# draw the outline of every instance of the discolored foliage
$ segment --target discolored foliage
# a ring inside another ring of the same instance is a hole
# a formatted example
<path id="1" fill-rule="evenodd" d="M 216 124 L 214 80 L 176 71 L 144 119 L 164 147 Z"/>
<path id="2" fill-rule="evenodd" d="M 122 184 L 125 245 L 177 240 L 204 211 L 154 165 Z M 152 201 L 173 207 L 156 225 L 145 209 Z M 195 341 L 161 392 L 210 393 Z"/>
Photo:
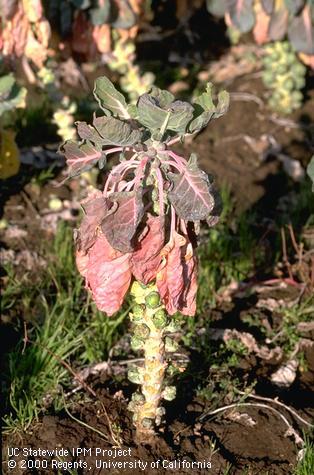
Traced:
<path id="1" fill-rule="evenodd" d="M 196 263 L 193 246 L 200 221 L 205 220 L 211 227 L 218 221 L 220 202 L 212 181 L 198 166 L 196 154 L 192 154 L 188 162 L 170 149 L 171 143 L 199 131 L 213 119 L 222 115 L 228 107 L 229 95 L 223 91 L 218 94 L 218 103 L 214 104 L 212 86 L 208 84 L 205 91 L 191 103 L 176 100 L 170 92 L 153 87 L 149 92 L 142 95 L 131 110 L 124 97 L 105 76 L 96 80 L 94 94 L 105 115 L 94 117 L 93 127 L 84 122 L 77 122 L 77 129 L 82 142 L 67 141 L 60 150 L 65 155 L 70 176 L 76 175 L 97 164 L 101 167 L 107 156 L 114 152 L 120 152 L 120 161 L 107 176 L 103 192 L 95 191 L 82 203 L 85 213 L 80 229 L 76 233 L 76 243 L 82 272 L 99 308 L 105 310 L 103 300 L 107 279 L 111 294 L 117 292 L 116 302 L 122 303 L 126 282 L 130 283 L 128 273 L 145 285 L 155 280 L 163 302 L 170 314 L 180 311 L 188 315 L 195 314 L 196 280 Z M 116 273 L 116 290 L 112 280 L 104 277 L 110 267 L 109 263 L 121 258 L 126 272 Z M 114 251 L 101 255 L 101 242 L 107 243 L 105 247 Z M 96 254 L 108 264 L 104 267 L 97 261 Z M 111 305 L 109 314 L 118 306 Z M 94 269 L 91 275 L 88 269 L 91 265 Z M 97 293 L 97 285 L 101 286 L 100 294 Z M 126 261 L 121 256 L 128 256 Z"/>

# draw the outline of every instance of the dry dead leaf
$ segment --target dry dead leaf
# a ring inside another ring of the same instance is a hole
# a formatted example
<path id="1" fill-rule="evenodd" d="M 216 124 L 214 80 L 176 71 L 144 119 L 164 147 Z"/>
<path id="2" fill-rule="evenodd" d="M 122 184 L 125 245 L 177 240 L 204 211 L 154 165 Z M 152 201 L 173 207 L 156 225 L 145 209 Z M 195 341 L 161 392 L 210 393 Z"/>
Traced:
<path id="1" fill-rule="evenodd" d="M 290 156 L 280 153 L 277 156 L 278 158 L 281 162 L 283 166 L 284 171 L 288 174 L 287 175 L 297 182 L 301 181 L 304 177 L 305 176 L 305 172 L 301 164 L 298 160 L 292 159 Z"/>
<path id="2" fill-rule="evenodd" d="M 255 25 L 253 29 L 253 35 L 255 40 L 258 45 L 264 44 L 265 42 L 269 41 L 268 34 L 269 25 L 270 21 L 270 16 L 266 14 L 266 13 L 260 2 L 254 2 L 254 10 L 256 21 Z"/>
<path id="3" fill-rule="evenodd" d="M 271 311 L 274 311 L 279 309 L 283 307 L 288 308 L 292 306 L 294 302 L 288 302 L 282 299 L 268 298 L 264 299 L 259 299 L 256 305 L 257 308 L 262 308 L 267 309 Z"/>
<path id="4" fill-rule="evenodd" d="M 110 25 L 106 24 L 102 24 L 104 25 L 98 25 L 94 26 L 92 34 L 92 36 L 94 40 L 98 50 L 100 53 L 105 54 L 111 52 L 112 48 L 111 39 L 111 30 Z"/>
<path id="5" fill-rule="evenodd" d="M 295 441 L 296 445 L 304 445 L 304 441 L 303 440 L 295 430 L 291 427 L 289 428 L 288 428 L 284 435 L 286 436 L 284 437 L 293 437 L 294 441 Z"/>
<path id="6" fill-rule="evenodd" d="M 281 366 L 278 370 L 271 375 L 271 381 L 276 385 L 280 387 L 286 387 L 284 388 L 290 387 L 293 382 L 294 382 L 299 364 L 299 363 L 296 359 L 292 359 L 287 362 Z"/>
<path id="7" fill-rule="evenodd" d="M 235 329 L 210 329 L 210 338 L 214 340 L 218 340 L 222 339 L 225 343 L 231 339 L 237 339 L 248 349 L 249 353 L 253 353 L 260 358 L 265 360 L 275 362 L 273 363 L 278 363 L 282 360 L 283 354 L 282 349 L 277 346 L 274 348 L 270 348 L 264 345 L 260 347 L 253 335 L 247 332 L 240 332 Z"/>
<path id="8" fill-rule="evenodd" d="M 314 331 L 314 321 L 310 322 L 301 322 L 297 324 L 297 330 L 303 332 L 309 332 Z"/>
<path id="9" fill-rule="evenodd" d="M 28 234 L 26 230 L 22 229 L 15 225 L 11 225 L 5 230 L 4 234 L 4 238 L 5 240 L 9 240 L 25 238 Z"/>
<path id="10" fill-rule="evenodd" d="M 212 63 L 209 68 L 208 75 L 215 82 L 224 82 L 230 80 L 232 80 L 237 77 L 252 73 L 254 71 L 259 68 L 260 64 L 261 50 L 257 45 L 240 45 L 239 46 L 235 46 L 230 49 L 227 54 L 223 55 L 220 60 Z"/>
<path id="11" fill-rule="evenodd" d="M 24 11 L 27 17 L 30 22 L 34 23 L 38 22 L 41 19 L 43 12 L 41 0 L 22 0 Z"/>
<path id="12" fill-rule="evenodd" d="M 249 414 L 245 413 L 241 413 L 237 411 L 232 411 L 225 416 L 225 418 L 235 422 L 237 422 L 245 426 L 250 427 L 254 427 L 256 424 L 256 422 Z"/>
<path id="13" fill-rule="evenodd" d="M 12 249 L 6 250 L 8 249 L 0 249 L 0 258 L 1 262 L 5 264 L 7 263 L 11 264 L 16 267 L 20 266 L 29 271 L 36 269 L 40 267 L 46 267 L 48 262 L 40 256 L 36 252 L 27 250 L 27 249 L 19 251 L 13 251 Z"/>

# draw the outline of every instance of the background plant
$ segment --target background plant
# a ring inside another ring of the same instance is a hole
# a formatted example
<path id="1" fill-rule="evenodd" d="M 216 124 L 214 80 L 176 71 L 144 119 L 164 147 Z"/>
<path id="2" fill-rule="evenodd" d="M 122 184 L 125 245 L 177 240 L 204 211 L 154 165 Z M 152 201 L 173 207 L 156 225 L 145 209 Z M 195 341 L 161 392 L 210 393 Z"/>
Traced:
<path id="1" fill-rule="evenodd" d="M 207 0 L 207 7 L 210 13 L 216 16 L 225 17 L 226 24 L 237 30 L 241 33 L 245 33 L 252 30 L 254 37 L 258 44 L 262 44 L 271 41 L 283 41 L 287 36 L 292 46 L 306 60 L 306 57 L 314 55 L 313 14 L 313 4 L 311 0 L 296 1 L 282 0 L 273 0 L 269 1 L 259 0 L 249 0 L 243 1 L 239 0 L 225 1 Z"/>
<path id="2" fill-rule="evenodd" d="M 276 42 L 265 47 L 265 55 L 263 58 L 263 63 L 264 69 L 262 78 L 265 85 L 271 90 L 271 94 L 269 98 L 269 106 L 276 111 L 287 114 L 300 107 L 302 102 L 303 96 L 301 91 L 305 85 L 305 78 L 306 70 L 305 66 L 300 63 L 289 42 Z"/>
<path id="3" fill-rule="evenodd" d="M 18 86 L 12 73 L 0 76 L 0 179 L 5 179 L 15 175 L 18 171 L 20 166 L 19 157 L 19 151 L 15 141 L 15 133 L 11 128 L 14 122 L 13 112 L 18 108 L 25 108 L 26 89 Z"/>

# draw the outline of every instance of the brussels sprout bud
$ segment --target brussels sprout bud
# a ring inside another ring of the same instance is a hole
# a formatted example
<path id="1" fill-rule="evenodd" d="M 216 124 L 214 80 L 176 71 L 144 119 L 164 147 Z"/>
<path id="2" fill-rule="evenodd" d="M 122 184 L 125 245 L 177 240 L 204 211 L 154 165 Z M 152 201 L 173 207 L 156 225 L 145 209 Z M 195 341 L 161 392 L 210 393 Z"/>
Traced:
<path id="1" fill-rule="evenodd" d="M 305 78 L 303 77 L 298 77 L 298 76 L 294 78 L 296 90 L 297 89 L 299 90 L 304 88 L 305 84 Z"/>
<path id="2" fill-rule="evenodd" d="M 140 392 L 136 392 L 132 394 L 132 401 L 137 404 L 143 404 L 145 401 L 145 397 Z"/>
<path id="3" fill-rule="evenodd" d="M 171 401 L 175 399 L 176 395 L 176 387 L 174 386 L 166 386 L 163 392 L 163 398 L 168 401 Z"/>
<path id="4" fill-rule="evenodd" d="M 267 70 L 263 72 L 262 78 L 265 84 L 268 85 L 272 85 L 272 84 L 274 80 L 274 76 L 272 72 L 272 71 Z"/>
<path id="5" fill-rule="evenodd" d="M 157 201 L 158 199 L 158 191 L 154 188 L 152 191 L 152 199 L 153 201 Z"/>
<path id="6" fill-rule="evenodd" d="M 141 373 L 137 367 L 131 367 L 128 372 L 128 379 L 133 383 L 138 384 L 142 384 L 143 382 L 143 378 Z"/>
<path id="7" fill-rule="evenodd" d="M 179 373 L 178 369 L 175 365 L 171 364 L 169 364 L 167 370 L 167 374 L 170 378 L 171 377 L 175 375 Z"/>
<path id="8" fill-rule="evenodd" d="M 166 332 L 171 333 L 175 333 L 179 331 L 180 329 L 180 325 L 175 321 L 177 320 L 171 319 L 169 323 L 165 329 Z"/>
<path id="9" fill-rule="evenodd" d="M 156 417 L 155 421 L 156 425 L 160 425 L 163 415 L 164 416 L 166 412 L 164 408 L 163 407 L 159 407 L 156 411 Z"/>
<path id="10" fill-rule="evenodd" d="M 272 65 L 272 61 L 273 62 L 271 57 L 269 56 L 265 56 L 262 60 L 263 65 L 266 67 L 268 67 Z"/>
<path id="11" fill-rule="evenodd" d="M 145 339 L 149 336 L 150 332 L 150 331 L 149 327 L 145 324 L 139 324 L 134 327 L 134 332 L 135 336 L 141 339 Z"/>
<path id="12" fill-rule="evenodd" d="M 280 42 L 279 44 L 281 47 L 282 51 L 287 52 L 290 50 L 290 46 L 289 42 Z"/>
<path id="13" fill-rule="evenodd" d="M 277 53 L 279 52 L 273 51 L 271 52 L 271 56 L 273 63 L 275 63 L 280 59 L 280 55 Z"/>
<path id="14" fill-rule="evenodd" d="M 142 426 L 146 429 L 153 429 L 154 425 L 154 421 L 152 419 L 148 418 L 143 418 L 141 422 Z"/>
<path id="15" fill-rule="evenodd" d="M 166 337 L 165 340 L 165 350 L 168 352 L 174 352 L 178 349 L 178 345 L 176 341 L 175 341 L 171 338 L 170 337 Z"/>
<path id="16" fill-rule="evenodd" d="M 135 304 L 133 307 L 132 312 L 133 316 L 133 320 L 136 321 L 140 320 L 143 318 L 145 310 L 145 306 L 141 304 Z"/>
<path id="17" fill-rule="evenodd" d="M 294 87 L 294 83 L 292 79 L 290 78 L 286 80 L 283 86 L 285 90 L 290 92 L 291 91 L 292 91 Z"/>
<path id="18" fill-rule="evenodd" d="M 286 65 L 280 64 L 276 67 L 276 72 L 278 75 L 282 75 L 286 73 L 287 69 Z"/>
<path id="19" fill-rule="evenodd" d="M 301 76 L 305 75 L 306 71 L 306 69 L 301 63 L 297 62 L 292 66 L 291 70 L 294 75 Z"/>
<path id="20" fill-rule="evenodd" d="M 167 324 L 168 321 L 166 312 L 162 309 L 160 309 L 156 311 L 156 312 L 152 317 L 153 322 L 156 328 L 160 329 L 164 328 Z"/>
<path id="21" fill-rule="evenodd" d="M 137 406 L 135 402 L 134 401 L 130 401 L 127 406 L 128 410 L 132 412 L 135 412 L 136 410 L 136 406 Z"/>
<path id="22" fill-rule="evenodd" d="M 157 410 L 156 413 L 158 416 L 162 416 L 165 415 L 166 411 L 165 408 L 160 406 Z"/>
<path id="23" fill-rule="evenodd" d="M 274 90 L 273 97 L 277 102 L 281 102 L 280 101 L 282 97 L 282 91 L 276 90 L 275 92 Z"/>
<path id="24" fill-rule="evenodd" d="M 131 348 L 135 351 L 137 351 L 143 349 L 144 345 L 144 341 L 143 339 L 138 337 L 139 336 L 133 336 L 131 339 Z"/>
<path id="25" fill-rule="evenodd" d="M 295 63 L 295 54 L 292 52 L 290 52 L 290 53 L 286 55 L 286 60 L 287 64 L 291 65 Z"/>
<path id="26" fill-rule="evenodd" d="M 299 91 L 293 91 L 292 94 L 292 99 L 298 102 L 300 101 L 301 102 L 303 98 L 302 93 Z"/>
<path id="27" fill-rule="evenodd" d="M 160 304 L 160 297 L 158 293 L 159 292 L 153 291 L 148 295 L 146 296 L 145 301 L 148 307 L 151 309 L 157 308 Z"/>

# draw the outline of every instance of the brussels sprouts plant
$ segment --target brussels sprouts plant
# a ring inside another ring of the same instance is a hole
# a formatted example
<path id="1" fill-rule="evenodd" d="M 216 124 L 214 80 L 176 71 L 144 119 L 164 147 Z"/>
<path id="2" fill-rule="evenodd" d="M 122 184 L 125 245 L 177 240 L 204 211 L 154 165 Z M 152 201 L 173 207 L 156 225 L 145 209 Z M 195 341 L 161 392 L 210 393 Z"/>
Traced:
<path id="1" fill-rule="evenodd" d="M 312 182 L 312 190 L 314 193 L 314 157 L 313 155 L 308 165 L 307 169 L 307 173 Z"/>
<path id="2" fill-rule="evenodd" d="M 290 113 L 301 106 L 303 98 L 301 90 L 304 88 L 305 84 L 306 67 L 299 61 L 294 51 L 289 42 L 275 42 L 265 47 L 265 55 L 263 58 L 263 63 L 264 69 L 262 78 L 265 85 L 272 91 L 269 100 L 269 106 L 276 111 L 286 114 Z"/>
<path id="3" fill-rule="evenodd" d="M 308 62 L 306 58 L 314 56 L 314 5 L 312 0 L 206 0 L 208 11 L 215 16 L 224 17 L 228 27 L 235 35 L 234 31 L 238 30 L 239 34 L 248 32 L 252 30 L 255 39 L 258 44 L 262 44 L 272 41 L 283 41 L 287 36 L 295 51 L 299 53 Z"/>
<path id="4" fill-rule="evenodd" d="M 213 102 L 211 84 L 192 104 L 177 100 L 167 91 L 154 87 L 147 93 L 142 94 L 135 105 L 128 105 L 124 97 L 105 76 L 95 81 L 94 95 L 104 115 L 94 116 L 92 125 L 82 122 L 77 122 L 77 132 L 82 142 L 66 141 L 61 148 L 66 158 L 69 176 L 77 175 L 96 164 L 102 169 L 109 155 L 118 152 L 121 159 L 106 176 L 104 189 L 92 192 L 82 204 L 85 214 L 80 227 L 75 233 L 77 265 L 98 308 L 110 316 L 120 309 L 129 290 L 134 302 L 130 317 L 132 327 L 131 348 L 145 352 L 143 365 L 130 368 L 128 378 L 141 387 L 133 396 L 128 408 L 132 410 L 138 441 L 148 441 L 155 435 L 155 426 L 160 423 L 164 411 L 161 405 L 161 399 L 170 400 L 175 397 L 175 386 L 168 386 L 166 378 L 167 354 L 176 350 L 176 342 L 169 336 L 176 330 L 175 317 L 176 312 L 191 316 L 196 312 L 197 275 L 196 240 L 200 222 L 205 221 L 212 227 L 218 220 L 220 202 L 212 180 L 198 166 L 196 155 L 192 153 L 188 161 L 173 151 L 170 146 L 187 135 L 198 132 L 212 120 L 224 114 L 228 107 L 229 97 L 225 91 L 219 92 L 217 104 Z"/>

